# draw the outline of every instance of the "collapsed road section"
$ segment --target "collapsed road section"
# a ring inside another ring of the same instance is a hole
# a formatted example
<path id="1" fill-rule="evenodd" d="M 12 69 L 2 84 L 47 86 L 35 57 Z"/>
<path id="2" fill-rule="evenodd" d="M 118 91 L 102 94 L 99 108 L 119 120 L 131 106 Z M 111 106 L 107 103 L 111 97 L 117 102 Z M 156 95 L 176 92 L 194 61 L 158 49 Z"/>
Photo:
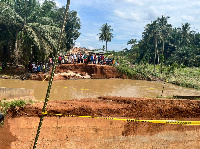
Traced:
<path id="1" fill-rule="evenodd" d="M 158 148 L 162 146 L 169 148 L 179 147 L 192 147 L 194 148 L 199 146 L 200 130 L 200 126 L 179 124 L 177 125 L 167 124 L 127 121 L 117 121 L 110 119 L 100 119 L 80 117 L 67 117 L 63 115 L 72 115 L 113 118 L 112 117 L 121 119 L 154 120 L 168 120 L 191 121 L 199 121 L 200 105 L 200 101 L 196 100 L 163 99 L 124 97 L 101 97 L 96 99 L 87 99 L 63 101 L 49 101 L 47 108 L 47 112 L 52 114 L 44 117 L 44 124 L 41 130 L 41 135 L 38 141 L 38 147 L 43 148 L 76 148 L 80 147 L 87 148 L 130 148 L 153 147 Z M 30 148 L 35 136 L 39 119 L 42 113 L 43 102 L 37 102 L 39 103 L 30 104 L 20 108 L 9 110 L 4 122 L 4 126 L 0 128 L 1 133 L 0 134 L 0 146 L 15 148 Z"/>

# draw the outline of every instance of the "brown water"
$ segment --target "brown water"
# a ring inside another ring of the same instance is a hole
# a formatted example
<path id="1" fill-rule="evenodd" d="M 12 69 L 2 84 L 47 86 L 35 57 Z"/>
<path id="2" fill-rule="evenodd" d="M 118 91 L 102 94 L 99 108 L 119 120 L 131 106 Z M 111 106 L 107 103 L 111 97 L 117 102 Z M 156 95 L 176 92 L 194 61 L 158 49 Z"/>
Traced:
<path id="1" fill-rule="evenodd" d="M 111 96 L 134 97 L 156 97 L 161 95 L 164 82 L 145 81 L 141 80 L 118 79 L 86 79 L 84 80 L 70 80 L 54 81 L 52 87 L 50 96 L 50 100 L 67 100 L 74 99 L 89 98 L 93 98 L 101 96 Z M 37 100 L 41 100 L 44 99 L 46 94 L 48 83 L 47 81 L 42 82 L 42 81 L 25 80 L 25 81 L 18 80 L 0 79 L 0 87 L 17 88 L 21 88 L 34 89 L 34 95 Z M 165 86 L 163 96 L 167 97 L 168 96 L 172 97 L 174 95 L 183 95 L 187 96 L 192 95 L 200 95 L 200 90 L 193 89 L 181 87 L 167 83 Z"/>

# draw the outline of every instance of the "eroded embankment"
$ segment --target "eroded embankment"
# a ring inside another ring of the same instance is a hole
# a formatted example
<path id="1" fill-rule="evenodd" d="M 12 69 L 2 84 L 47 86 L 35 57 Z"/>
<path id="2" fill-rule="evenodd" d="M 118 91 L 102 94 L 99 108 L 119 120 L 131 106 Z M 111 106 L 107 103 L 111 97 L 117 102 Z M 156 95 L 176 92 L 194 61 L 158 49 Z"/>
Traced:
<path id="1" fill-rule="evenodd" d="M 47 111 L 50 113 L 54 113 L 80 115 L 103 116 L 126 117 L 141 118 L 160 119 L 171 118 L 175 119 L 194 118 L 199 118 L 200 108 L 200 101 L 196 100 L 161 99 L 142 98 L 124 97 L 101 97 L 98 99 L 83 99 L 79 100 L 59 101 L 49 101 L 48 104 Z M 43 103 L 34 103 L 36 104 L 26 106 L 22 108 L 19 108 L 17 112 L 11 110 L 8 112 L 12 113 L 12 116 L 22 116 L 26 115 L 31 116 L 40 116 L 43 107 Z"/>
<path id="2" fill-rule="evenodd" d="M 99 79 L 118 78 L 127 78 L 126 75 L 120 74 L 115 67 L 110 66 L 106 65 L 87 64 L 86 64 L 61 64 L 63 65 L 56 66 L 55 77 L 54 75 L 54 80 L 60 80 L 75 79 L 90 78 L 95 79 Z M 47 80 L 49 79 L 45 77 L 51 73 L 49 71 L 49 74 L 45 73 L 45 74 L 42 73 L 32 74 L 27 77 L 32 80 Z"/>
<path id="3" fill-rule="evenodd" d="M 199 120 L 200 106 L 200 101 L 196 100 L 186 100 L 164 99 L 132 98 L 118 97 L 104 97 L 97 99 L 86 99 L 66 101 L 49 101 L 47 108 L 48 115 L 44 118 L 44 120 L 38 143 L 38 147 L 43 148 L 76 148 L 80 147 L 85 148 L 150 148 L 148 147 L 158 148 L 162 146 L 169 148 L 180 147 L 188 147 L 193 148 L 198 147 L 200 140 L 200 126 L 173 125 L 167 124 L 159 124 L 136 122 L 119 121 L 99 119 L 72 117 L 57 117 L 53 114 L 65 114 L 90 116 L 111 117 L 143 119 L 155 119 L 162 120 L 160 119 L 193 120 Z M 0 144 L 1 145 L 6 146 L 6 142 L 8 144 L 13 148 L 26 148 L 30 147 L 36 133 L 43 105 L 43 103 L 35 103 L 35 104 L 16 109 L 11 109 L 8 113 L 5 124 L 9 126 L 5 135 L 0 135 L 0 140 L 8 135 L 12 139 L 4 140 Z"/>

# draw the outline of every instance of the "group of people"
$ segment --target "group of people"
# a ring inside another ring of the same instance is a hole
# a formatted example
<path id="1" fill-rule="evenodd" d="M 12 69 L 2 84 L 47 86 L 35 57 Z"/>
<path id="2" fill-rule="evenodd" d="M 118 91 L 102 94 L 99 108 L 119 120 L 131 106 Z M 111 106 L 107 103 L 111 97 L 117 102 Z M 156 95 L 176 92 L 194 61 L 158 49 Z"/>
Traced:
<path id="1" fill-rule="evenodd" d="M 106 64 L 104 63 L 108 60 L 107 56 L 105 59 L 104 55 L 90 54 L 89 55 L 77 53 L 78 54 L 65 55 L 61 56 L 61 54 L 58 58 L 58 63 L 61 64 L 66 64 L 75 63 L 73 64 L 79 63 L 94 64 Z"/>
<path id="2" fill-rule="evenodd" d="M 114 59 L 108 59 L 108 57 L 105 58 L 104 55 L 89 54 L 89 55 L 77 53 L 78 54 L 64 55 L 60 55 L 58 58 L 58 64 L 75 64 L 79 63 L 92 64 L 102 64 L 100 65 L 107 64 L 113 64 L 115 63 Z M 28 71 L 32 73 L 37 72 L 45 72 L 49 71 L 51 66 L 53 65 L 54 61 L 54 60 L 51 56 L 48 60 L 48 63 L 42 62 L 29 62 L 28 69 Z"/>
<path id="3" fill-rule="evenodd" d="M 33 62 L 29 62 L 28 69 L 28 71 L 32 73 L 37 72 L 46 72 L 50 70 L 50 65 L 48 63 L 36 62 L 38 63 Z"/>

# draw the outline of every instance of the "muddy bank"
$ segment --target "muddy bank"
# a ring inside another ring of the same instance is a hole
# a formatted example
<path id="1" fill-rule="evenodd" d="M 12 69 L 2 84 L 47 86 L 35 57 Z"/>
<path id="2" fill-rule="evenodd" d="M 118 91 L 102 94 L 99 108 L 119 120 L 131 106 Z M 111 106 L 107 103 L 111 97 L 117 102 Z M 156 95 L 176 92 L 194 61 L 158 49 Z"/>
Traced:
<path id="1" fill-rule="evenodd" d="M 83 99 L 79 100 L 57 101 L 49 101 L 47 109 L 48 113 L 58 114 L 57 113 L 63 114 L 82 115 L 101 116 L 105 117 L 109 116 L 116 117 L 127 117 L 131 118 L 131 117 L 139 119 L 141 118 L 150 119 L 180 119 L 199 118 L 200 108 L 200 100 L 168 99 L 139 98 L 129 97 L 131 98 L 125 97 L 100 97 L 97 99 Z M 41 115 L 40 110 L 42 112 L 43 102 L 39 102 L 32 105 L 28 105 L 22 108 L 19 108 L 17 112 L 10 111 L 12 116 L 18 116 L 16 117 L 24 116 L 28 115 L 37 117 Z"/>
<path id="2" fill-rule="evenodd" d="M 97 79 L 98 77 L 98 79 L 103 78 L 116 78 L 125 77 L 123 76 L 116 71 L 118 70 L 114 67 L 106 65 L 87 64 L 65 64 L 63 65 L 57 66 L 56 71 L 56 73 L 62 73 L 67 71 L 68 70 L 78 73 L 82 75 L 85 75 L 86 73 L 91 76 L 91 78 Z"/>
<path id="3" fill-rule="evenodd" d="M 183 100 L 161 99 L 138 98 L 103 97 L 96 99 L 88 99 L 65 101 L 49 101 L 47 108 L 47 110 L 50 115 L 45 116 L 38 143 L 38 148 L 80 148 L 105 148 L 161 148 L 181 148 L 179 147 L 188 148 L 186 147 L 194 148 L 198 147 L 200 142 L 199 140 L 200 136 L 200 126 L 173 125 L 167 124 L 160 124 L 146 123 L 132 122 L 98 119 L 74 117 L 57 117 L 52 115 L 58 113 L 64 114 L 81 115 L 87 115 L 105 117 L 135 118 L 138 119 L 156 119 L 199 120 L 200 106 L 200 101 L 196 100 Z M 43 103 L 34 103 L 36 104 L 26 106 L 22 108 L 14 109 L 10 110 L 6 119 L 6 125 L 0 129 L 1 132 L 6 132 L 6 134 L 0 136 L 0 146 L 6 147 L 10 146 L 12 148 L 30 148 L 31 144 L 34 139 L 39 121 L 43 105 Z M 1 138 L 3 137 L 9 137 L 11 138 L 7 140 Z"/>
<path id="4" fill-rule="evenodd" d="M 101 79 L 118 78 L 127 78 L 125 75 L 118 73 L 116 68 L 111 66 L 105 65 L 87 64 L 61 64 L 63 65 L 56 66 L 55 77 L 54 75 L 54 80 L 59 80 L 78 79 Z M 27 78 L 31 80 L 48 80 L 47 74 L 49 77 L 50 72 L 45 74 L 41 73 L 31 74 L 27 74 Z"/>

